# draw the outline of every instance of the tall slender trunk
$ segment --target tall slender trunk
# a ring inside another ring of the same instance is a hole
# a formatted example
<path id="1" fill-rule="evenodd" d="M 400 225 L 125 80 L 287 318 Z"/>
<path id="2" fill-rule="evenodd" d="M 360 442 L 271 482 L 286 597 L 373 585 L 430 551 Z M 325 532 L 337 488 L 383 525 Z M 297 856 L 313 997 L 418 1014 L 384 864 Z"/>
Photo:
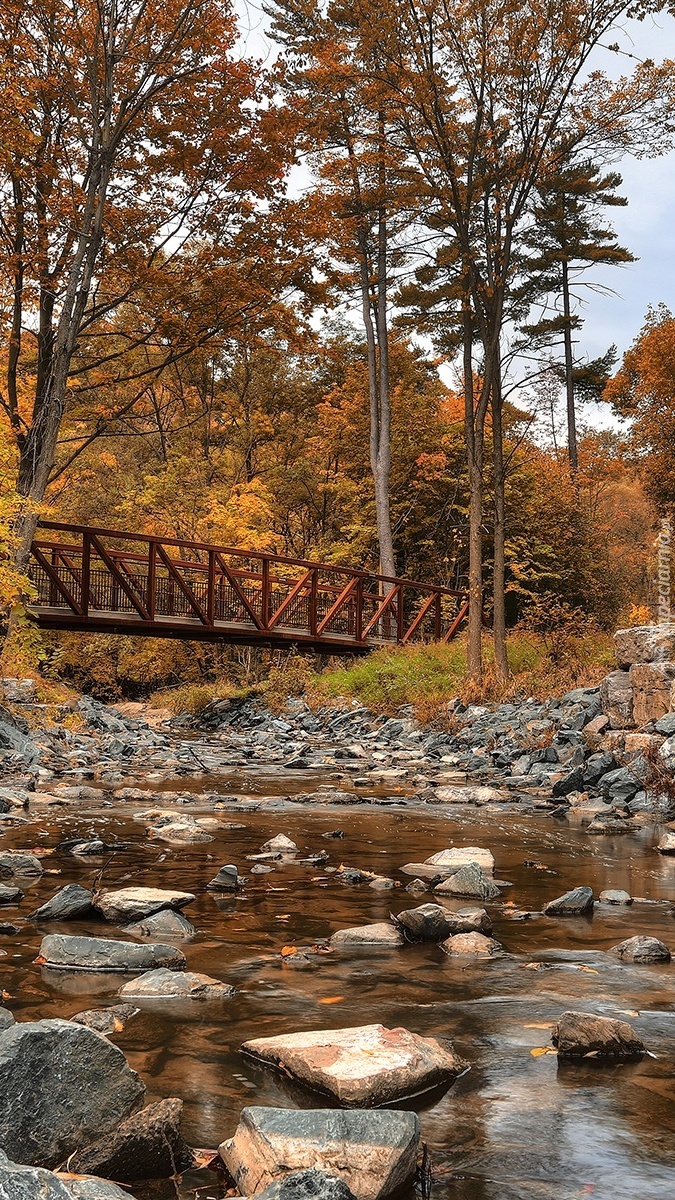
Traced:
<path id="1" fill-rule="evenodd" d="M 573 368 L 573 353 L 570 298 L 569 275 L 567 259 L 563 258 L 562 265 L 562 286 L 564 325 L 563 333 L 564 338 L 565 381 L 568 441 L 568 452 L 570 467 L 574 475 L 578 470 L 578 452 L 576 422 Z"/>
<path id="2" fill-rule="evenodd" d="M 379 363 L 378 380 L 378 443 L 373 468 L 379 545 L 380 549 L 380 568 L 383 575 L 396 575 L 390 508 L 391 440 L 391 414 L 387 306 L 388 281 L 387 258 L 387 220 L 384 199 L 385 178 L 383 122 L 380 118 L 380 176 L 379 183 L 381 200 L 378 215 L 377 262 L 377 291 L 376 324 Z"/>
<path id="3" fill-rule="evenodd" d="M 494 519 L 493 524 L 494 538 L 493 587 L 493 627 L 495 662 L 498 674 L 503 680 L 509 676 L 509 670 L 506 641 L 505 587 L 505 537 L 506 531 L 505 508 L 505 474 L 503 446 L 501 363 L 494 364 L 491 394 L 492 433 L 492 449 L 494 484 Z"/>
<path id="4" fill-rule="evenodd" d="M 467 674 L 472 679 L 479 683 L 482 675 L 483 558 L 482 553 L 483 483 L 483 453 L 484 431 L 483 424 L 475 410 L 473 371 L 473 325 L 471 311 L 467 307 L 464 314 L 463 347 L 464 394 L 465 406 L 465 432 L 470 495 L 469 528 L 469 606 L 467 660 Z"/>

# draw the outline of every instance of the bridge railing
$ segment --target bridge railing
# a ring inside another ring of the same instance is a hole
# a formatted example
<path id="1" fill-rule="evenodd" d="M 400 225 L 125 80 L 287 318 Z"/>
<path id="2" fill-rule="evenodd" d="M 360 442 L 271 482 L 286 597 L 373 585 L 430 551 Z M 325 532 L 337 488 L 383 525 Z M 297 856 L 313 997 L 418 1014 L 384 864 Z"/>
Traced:
<path id="1" fill-rule="evenodd" d="M 306 642 L 335 649 L 365 648 L 376 645 L 452 639 L 468 610 L 467 594 L 462 591 L 305 560 L 202 543 L 43 520 L 32 546 L 30 573 L 38 595 L 31 606 L 42 625 L 63 628 L 128 628 L 129 632 L 176 634 L 268 643 Z M 47 530 L 59 537 L 41 536 Z"/>

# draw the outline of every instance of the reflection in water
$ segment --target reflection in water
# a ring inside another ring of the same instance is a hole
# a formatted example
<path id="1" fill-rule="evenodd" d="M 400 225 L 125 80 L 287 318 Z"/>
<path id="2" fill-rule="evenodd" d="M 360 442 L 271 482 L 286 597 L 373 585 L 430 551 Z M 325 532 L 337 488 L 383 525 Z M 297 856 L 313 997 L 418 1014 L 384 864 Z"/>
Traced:
<path id="1" fill-rule="evenodd" d="M 226 1002 L 136 1001 L 143 1011 L 115 1039 L 147 1082 L 149 1099 L 175 1095 L 186 1101 L 186 1136 L 195 1145 L 213 1147 L 234 1132 L 241 1108 L 249 1103 L 312 1107 L 325 1102 L 239 1055 L 243 1040 L 292 1030 L 350 1026 L 376 1021 L 451 1038 L 473 1069 L 445 1094 L 421 1103 L 422 1130 L 431 1152 L 435 1200 L 568 1200 L 657 1200 L 675 1194 L 674 1094 L 675 1026 L 672 967 L 621 964 L 606 953 L 616 942 L 640 932 L 675 945 L 675 861 L 654 854 L 652 829 L 627 838 L 588 838 L 581 827 L 513 813 L 355 807 L 347 809 L 269 808 L 241 813 L 243 828 L 225 829 L 234 813 L 219 814 L 223 827 L 212 843 L 180 847 L 150 842 L 132 812 L 143 807 L 136 802 L 108 809 L 44 811 L 29 828 L 6 830 L 4 847 L 49 846 L 85 831 L 129 843 L 106 870 L 105 886 L 164 884 L 198 893 L 187 914 L 199 931 L 194 941 L 180 943 L 190 966 L 236 985 L 237 996 Z M 513 884 L 490 910 L 505 956 L 475 961 L 447 957 L 434 945 L 322 955 L 313 970 L 299 971 L 280 962 L 281 946 L 309 944 L 344 926 L 386 920 L 390 913 L 425 901 L 406 892 L 402 863 L 422 860 L 448 844 L 489 846 L 496 858 L 496 875 Z M 37 928 L 28 922 L 14 936 L 4 936 L 3 982 L 18 1020 L 63 1016 L 113 1001 L 122 976 L 42 971 L 33 962 L 45 931 L 128 937 L 102 922 L 80 921 Z M 631 1065 L 559 1064 L 555 1055 L 532 1056 L 531 1049 L 548 1044 L 551 1024 L 568 1007 L 589 1008 L 606 1015 L 624 1014 L 658 1056 Z M 342 862 L 397 879 L 403 886 L 387 892 L 339 884 L 324 868 L 278 863 L 270 874 L 250 876 L 245 892 L 235 898 L 206 893 L 205 886 L 223 862 L 234 862 L 246 874 L 246 857 L 280 831 L 293 838 L 303 854 L 328 849 L 333 867 Z M 630 908 L 597 906 L 592 919 L 520 918 L 578 884 L 626 889 L 639 900 Z M 15 922 L 68 882 L 91 884 L 102 860 L 83 861 L 58 849 L 43 860 L 47 869 L 18 909 L 5 909 L 7 919 Z M 202 1172 L 185 1179 L 177 1193 L 172 1183 L 135 1191 L 141 1200 L 218 1195 L 216 1177 Z M 347 836 L 337 841 L 321 836 L 339 825 Z"/>

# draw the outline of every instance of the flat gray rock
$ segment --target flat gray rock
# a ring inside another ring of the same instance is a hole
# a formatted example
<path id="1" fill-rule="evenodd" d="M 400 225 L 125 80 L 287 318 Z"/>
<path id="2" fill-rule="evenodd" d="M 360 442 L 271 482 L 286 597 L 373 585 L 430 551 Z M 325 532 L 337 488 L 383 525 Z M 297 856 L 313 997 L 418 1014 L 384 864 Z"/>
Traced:
<path id="1" fill-rule="evenodd" d="M 543 912 L 549 916 L 560 916 L 564 917 L 582 915 L 592 913 L 594 904 L 593 890 L 589 887 L 581 886 L 571 890 L 544 905 Z"/>
<path id="2" fill-rule="evenodd" d="M 344 1029 L 312 1031 L 250 1040 L 243 1044 L 242 1051 L 312 1088 L 329 1095 L 346 1107 L 363 1107 L 378 1106 L 421 1094 L 451 1082 L 468 1067 L 456 1054 L 449 1040 L 421 1037 L 403 1028 L 391 1029 L 375 1024 Z"/>
<path id="3" fill-rule="evenodd" d="M 122 999 L 143 998 L 173 998 L 214 1000 L 230 998 L 235 992 L 234 987 L 207 975 L 188 971 L 175 971 L 161 968 L 150 971 L 123 985 L 118 994 Z"/>
<path id="4" fill-rule="evenodd" d="M 19 851 L 2 851 L 0 855 L 0 878 L 10 878 L 15 876 L 32 877 L 37 877 L 43 874 L 43 868 L 39 859 L 31 853 Z"/>
<path id="5" fill-rule="evenodd" d="M 123 1029 L 128 1021 L 140 1012 L 138 1008 L 130 1004 L 119 1004 L 103 1009 L 97 1009 L 85 1010 L 71 1017 L 70 1020 L 78 1024 L 84 1025 L 98 1033 L 108 1036 Z"/>
<path id="6" fill-rule="evenodd" d="M 39 922 L 54 920 L 67 920 L 86 915 L 90 912 L 93 898 L 91 891 L 77 884 L 70 884 L 62 888 L 48 901 L 30 915 L 30 919 Z"/>
<path id="7" fill-rule="evenodd" d="M 62 970 L 137 972 L 149 970 L 158 967 L 166 967 L 175 970 L 185 970 L 186 960 L 181 951 L 172 946 L 159 943 L 140 944 L 117 940 L 52 934 L 43 938 L 40 948 L 41 965 Z"/>
<path id="8" fill-rule="evenodd" d="M 0 1034 L 0 1144 L 12 1159 L 26 1164 L 53 1167 L 62 1162 L 76 1150 L 113 1129 L 142 1104 L 146 1089 L 139 1077 L 128 1065 L 123 1053 L 106 1039 L 86 1027 L 62 1020 L 17 1023 Z"/>
<path id="9" fill-rule="evenodd" d="M 266 1188 L 282 1184 L 285 1178 L 297 1171 L 324 1172 L 342 1181 L 359 1200 L 384 1200 L 410 1186 L 414 1180 L 420 1134 L 418 1117 L 412 1112 L 388 1111 L 298 1110 L 250 1107 L 243 1110 L 234 1136 L 219 1147 L 219 1153 L 243 1195 L 258 1194 Z M 313 1194 L 306 1190 L 302 1192 L 271 1192 L 282 1200 L 296 1200 Z M 344 1194 L 317 1192 L 317 1197 L 344 1200 Z"/>
<path id="10" fill-rule="evenodd" d="M 169 939 L 182 941 L 189 940 L 195 936 L 197 931 L 183 913 L 168 909 L 163 909 L 137 922 L 123 927 L 123 932 L 138 937 L 157 939 Z"/>
<path id="11" fill-rule="evenodd" d="M 395 948 L 404 945 L 404 937 L 392 922 L 379 922 L 370 924 L 338 930 L 332 936 L 330 940 L 333 946 L 360 946 L 367 945 L 375 947 L 388 947 Z"/>
<path id="12" fill-rule="evenodd" d="M 195 900 L 194 894 L 181 891 L 144 887 L 130 887 L 97 895 L 95 906 L 105 919 L 112 922 L 125 923 L 140 920 L 164 909 L 180 910 Z"/>
<path id="13" fill-rule="evenodd" d="M 24 896 L 24 892 L 19 887 L 7 886 L 0 886 L 0 905 L 11 905 L 18 904 Z"/>

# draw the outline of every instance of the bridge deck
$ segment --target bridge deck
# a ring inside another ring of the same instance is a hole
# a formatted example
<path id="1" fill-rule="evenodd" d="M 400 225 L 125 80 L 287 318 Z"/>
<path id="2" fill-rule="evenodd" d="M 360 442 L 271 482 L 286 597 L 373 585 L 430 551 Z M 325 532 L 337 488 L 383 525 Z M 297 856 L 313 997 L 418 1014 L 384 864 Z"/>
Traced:
<path id="1" fill-rule="evenodd" d="M 32 545 L 29 571 L 37 593 L 28 610 L 42 628 L 176 637 L 252 645 L 288 646 L 294 643 L 334 654 L 362 652 L 384 645 L 454 638 L 468 611 L 466 592 L 408 580 L 375 575 L 338 566 L 182 540 L 44 521 L 39 529 L 57 531 L 59 539 L 36 537 Z"/>

